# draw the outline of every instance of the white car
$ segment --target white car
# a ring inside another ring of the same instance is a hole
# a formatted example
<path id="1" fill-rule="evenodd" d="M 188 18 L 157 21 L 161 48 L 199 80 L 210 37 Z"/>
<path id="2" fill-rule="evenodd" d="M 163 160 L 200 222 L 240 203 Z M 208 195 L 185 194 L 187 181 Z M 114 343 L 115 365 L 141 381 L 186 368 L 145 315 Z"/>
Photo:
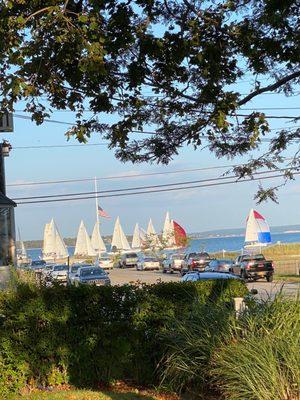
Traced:
<path id="1" fill-rule="evenodd" d="M 98 266 L 103 269 L 113 269 L 114 263 L 113 265 L 113 261 L 110 257 L 106 256 L 102 256 L 104 257 L 100 257 L 98 262 Z"/>
<path id="2" fill-rule="evenodd" d="M 163 262 L 163 273 L 167 273 L 168 272 L 172 273 L 176 271 L 179 272 L 181 271 L 182 265 L 183 259 L 184 261 L 185 254 L 170 254 Z"/>
<path id="3" fill-rule="evenodd" d="M 146 258 L 142 258 L 138 261 L 136 269 L 139 270 L 159 270 L 160 268 L 160 262 L 157 258 L 153 257 L 144 257 Z"/>
<path id="4" fill-rule="evenodd" d="M 58 282 L 67 283 L 68 277 L 68 266 L 64 264 L 61 264 L 57 265 L 53 265 L 46 277 L 47 280 L 53 282 Z"/>

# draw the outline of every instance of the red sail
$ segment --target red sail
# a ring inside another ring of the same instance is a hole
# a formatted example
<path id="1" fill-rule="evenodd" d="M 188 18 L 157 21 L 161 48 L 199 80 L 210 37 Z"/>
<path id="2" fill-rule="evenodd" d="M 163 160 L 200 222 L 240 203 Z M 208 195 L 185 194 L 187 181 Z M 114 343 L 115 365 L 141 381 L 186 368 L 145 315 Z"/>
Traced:
<path id="1" fill-rule="evenodd" d="M 176 246 L 181 247 L 185 247 L 187 244 L 187 236 L 185 231 L 178 223 L 173 220 L 174 231 L 175 239 Z"/>

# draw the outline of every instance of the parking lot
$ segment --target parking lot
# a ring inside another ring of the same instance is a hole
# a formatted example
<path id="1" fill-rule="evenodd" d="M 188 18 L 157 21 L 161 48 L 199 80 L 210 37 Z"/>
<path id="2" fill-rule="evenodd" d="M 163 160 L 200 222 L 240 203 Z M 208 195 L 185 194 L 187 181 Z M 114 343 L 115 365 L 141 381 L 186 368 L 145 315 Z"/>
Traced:
<path id="1" fill-rule="evenodd" d="M 124 269 L 115 268 L 115 269 L 109 271 L 111 281 L 112 285 L 120 285 L 137 281 L 148 284 L 160 282 L 176 281 L 180 281 L 180 276 L 178 273 L 170 274 L 164 274 L 160 271 L 138 271 L 132 268 Z M 250 291 L 253 287 L 258 290 L 258 296 L 265 298 L 269 296 L 273 296 L 277 293 L 282 289 L 286 295 L 296 295 L 300 288 L 300 283 L 289 283 L 277 282 L 269 283 L 264 280 L 259 281 L 246 283 Z"/>

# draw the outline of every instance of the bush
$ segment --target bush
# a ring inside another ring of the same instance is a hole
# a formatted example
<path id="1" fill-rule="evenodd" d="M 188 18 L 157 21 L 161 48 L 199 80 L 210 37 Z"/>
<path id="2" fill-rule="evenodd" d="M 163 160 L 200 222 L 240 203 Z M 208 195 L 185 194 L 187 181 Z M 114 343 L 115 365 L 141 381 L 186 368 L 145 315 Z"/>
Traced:
<path id="1" fill-rule="evenodd" d="M 299 399 L 300 393 L 300 303 L 299 298 L 292 300 L 283 299 L 280 294 L 273 300 L 268 299 L 264 302 L 249 302 L 249 309 L 237 320 L 232 310 L 223 304 L 194 304 L 195 309 L 190 316 L 179 321 L 175 319 L 169 326 L 164 335 L 167 350 L 162 363 L 162 373 L 161 384 L 175 391 L 191 391 L 199 395 L 211 390 L 218 393 L 228 400 L 294 400 Z"/>
<path id="2" fill-rule="evenodd" d="M 130 379 L 139 384 L 158 384 L 158 365 L 165 350 L 165 344 L 162 338 L 168 328 L 170 320 L 188 318 L 192 315 L 193 303 L 204 304 L 214 299 L 216 303 L 230 300 L 233 295 L 243 296 L 247 290 L 242 282 L 226 281 L 226 284 L 202 282 L 196 284 L 188 283 L 162 283 L 157 285 L 100 287 L 89 286 L 67 287 L 56 286 L 49 288 L 17 283 L 15 290 L 0 293 L 0 314 L 4 314 L 0 328 L 0 364 L 2 375 L 0 382 L 0 397 L 4 398 L 8 391 L 17 391 L 26 384 L 47 386 L 67 383 L 80 387 L 95 387 L 101 382 L 108 382 L 114 379 Z"/>
<path id="3" fill-rule="evenodd" d="M 235 330 L 232 339 L 218 349 L 214 356 L 212 374 L 216 383 L 228 400 L 272 400 L 299 399 L 300 395 L 300 314 L 300 303 L 299 298 L 295 300 L 283 300 L 280 295 L 273 301 L 268 301 L 259 305 L 253 305 L 250 311 L 246 313 Z"/>

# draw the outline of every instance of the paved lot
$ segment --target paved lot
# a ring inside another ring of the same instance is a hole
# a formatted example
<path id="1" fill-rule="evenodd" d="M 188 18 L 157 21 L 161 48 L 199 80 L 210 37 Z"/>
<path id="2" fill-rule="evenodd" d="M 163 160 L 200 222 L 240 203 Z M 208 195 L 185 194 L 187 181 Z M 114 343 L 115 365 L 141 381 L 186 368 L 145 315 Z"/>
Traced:
<path id="1" fill-rule="evenodd" d="M 154 283 L 161 281 L 165 282 L 168 281 L 179 281 L 180 277 L 179 273 L 169 274 L 164 274 L 159 271 L 137 271 L 134 269 L 114 269 L 110 271 L 110 278 L 113 285 L 119 285 L 127 283 L 139 281 L 145 283 L 149 284 Z M 249 282 L 247 285 L 250 290 L 253 288 L 258 290 L 258 296 L 265 298 L 269 296 L 273 296 L 282 289 L 286 295 L 295 295 L 300 289 L 300 283 L 289 283 L 277 282 L 269 283 L 265 281 Z"/>

